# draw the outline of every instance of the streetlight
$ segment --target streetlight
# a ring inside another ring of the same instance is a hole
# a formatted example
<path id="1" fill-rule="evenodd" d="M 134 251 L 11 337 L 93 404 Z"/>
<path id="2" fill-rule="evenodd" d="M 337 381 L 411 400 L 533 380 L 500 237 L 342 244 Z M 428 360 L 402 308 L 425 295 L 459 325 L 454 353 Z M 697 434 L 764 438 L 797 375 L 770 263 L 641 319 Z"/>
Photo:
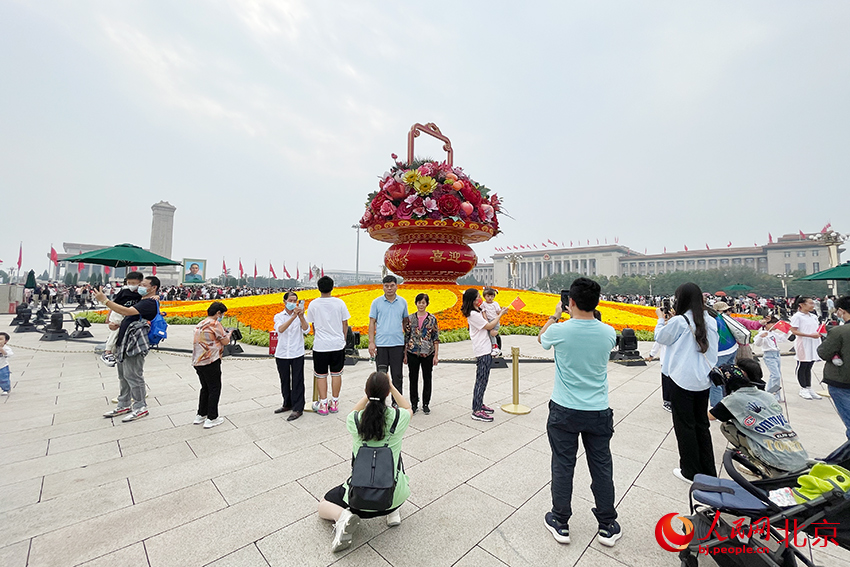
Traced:
<path id="1" fill-rule="evenodd" d="M 833 229 L 829 229 L 818 233 L 809 235 L 808 239 L 814 241 L 827 247 L 829 256 L 830 268 L 839 266 L 838 250 L 839 246 L 849 239 L 850 235 L 839 233 Z M 838 296 L 837 284 L 837 280 L 830 280 L 833 295 Z"/>
<path id="2" fill-rule="evenodd" d="M 518 264 L 523 258 L 523 256 L 517 253 L 510 253 L 505 256 L 505 260 L 508 262 L 509 268 L 510 284 L 513 289 L 517 289 L 516 284 L 516 279 L 518 268 Z"/>
<path id="3" fill-rule="evenodd" d="M 359 284 L 359 243 L 360 225 L 357 224 L 350 226 L 357 231 L 357 235 L 356 260 L 355 284 Z"/>
<path id="4" fill-rule="evenodd" d="M 787 299 L 788 296 L 787 287 L 787 281 L 796 278 L 791 274 L 786 274 L 777 274 L 777 276 L 781 281 L 784 291 L 784 295 Z"/>

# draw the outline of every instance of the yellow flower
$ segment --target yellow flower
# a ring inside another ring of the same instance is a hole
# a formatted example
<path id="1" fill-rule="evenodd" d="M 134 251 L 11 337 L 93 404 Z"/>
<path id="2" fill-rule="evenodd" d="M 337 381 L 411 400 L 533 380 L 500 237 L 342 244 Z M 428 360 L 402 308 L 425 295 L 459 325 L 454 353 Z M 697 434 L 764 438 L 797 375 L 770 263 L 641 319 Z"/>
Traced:
<path id="1" fill-rule="evenodd" d="M 432 177 L 426 176 L 420 176 L 414 183 L 414 187 L 418 194 L 423 195 L 429 195 L 433 192 L 437 185 L 437 182 Z"/>
<path id="2" fill-rule="evenodd" d="M 419 172 L 415 169 L 412 169 L 403 174 L 403 182 L 409 185 L 413 185 L 418 180 L 420 176 Z"/>

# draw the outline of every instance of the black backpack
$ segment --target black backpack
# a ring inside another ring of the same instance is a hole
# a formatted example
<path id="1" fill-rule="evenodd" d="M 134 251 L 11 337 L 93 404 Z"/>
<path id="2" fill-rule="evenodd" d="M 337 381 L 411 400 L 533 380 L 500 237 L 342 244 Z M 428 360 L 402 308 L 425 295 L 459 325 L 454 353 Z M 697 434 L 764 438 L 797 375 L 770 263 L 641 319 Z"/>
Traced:
<path id="1" fill-rule="evenodd" d="M 390 509 L 392 505 L 398 474 L 402 467 L 402 460 L 400 454 L 397 468 L 394 466 L 392 450 L 388 446 L 388 442 L 381 447 L 361 446 L 356 456 L 352 455 L 352 473 L 349 481 L 348 502 L 351 508 L 357 510 L 382 511 Z M 396 415 L 388 434 L 387 438 L 394 434 L 399 420 L 400 410 L 396 408 Z M 359 433 L 360 423 L 357 411 L 354 416 L 356 427 Z"/>

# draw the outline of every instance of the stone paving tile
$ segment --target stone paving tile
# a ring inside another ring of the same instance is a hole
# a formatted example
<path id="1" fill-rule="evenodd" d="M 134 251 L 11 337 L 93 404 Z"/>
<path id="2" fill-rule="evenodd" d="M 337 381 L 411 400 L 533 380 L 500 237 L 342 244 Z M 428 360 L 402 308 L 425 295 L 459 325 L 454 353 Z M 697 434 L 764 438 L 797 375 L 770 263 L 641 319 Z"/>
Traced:
<path id="1" fill-rule="evenodd" d="M 146 540 L 145 545 L 151 567 L 178 565 L 203 565 L 232 552 L 304 517 L 305 511 L 313 506 L 313 499 L 298 483 L 291 483 L 215 512 Z M 192 541 L 192 545 L 185 544 Z"/>
<path id="2" fill-rule="evenodd" d="M 130 484 L 135 502 L 142 502 L 156 497 L 215 477 L 230 472 L 245 468 L 257 463 L 269 460 L 268 456 L 254 445 L 247 445 L 230 451 L 219 453 L 206 457 L 189 460 L 154 470 L 141 469 L 135 474 L 130 476 Z"/>
<path id="3" fill-rule="evenodd" d="M 211 482 L 207 481 L 154 499 L 57 530 L 33 539 L 28 567 L 65 567 L 97 558 L 199 518 L 205 517 L 227 505 Z"/>
<path id="4" fill-rule="evenodd" d="M 414 466 L 404 466 L 410 478 L 411 494 L 410 501 L 421 507 L 426 506 L 494 465 L 493 461 L 470 452 L 459 447 L 453 447 L 433 457 Z"/>
<path id="5" fill-rule="evenodd" d="M 30 548 L 30 540 L 26 540 L 9 546 L 0 547 L 0 564 L 4 567 L 26 567 Z"/>
<path id="6" fill-rule="evenodd" d="M 527 447 L 524 447 L 501 459 L 467 482 L 471 486 L 476 488 L 516 508 L 520 507 L 542 488 L 548 484 L 551 479 L 550 465 L 551 461 L 550 457 Z"/>
<path id="7" fill-rule="evenodd" d="M 88 465 L 118 457 L 120 453 L 117 443 L 109 442 L 83 448 L 56 455 L 49 455 L 15 463 L 0 466 L 0 486 L 36 477 L 50 474 L 78 467 L 83 467 Z"/>
<path id="8" fill-rule="evenodd" d="M 478 434 L 478 430 L 450 421 L 436 427 L 425 430 L 410 436 L 406 436 L 404 440 L 404 450 L 422 462 L 437 454 L 469 439 Z"/>
<path id="9" fill-rule="evenodd" d="M 208 564 L 207 567 L 267 567 L 270 566 L 257 547 L 255 543 L 252 543 Z"/>
<path id="10" fill-rule="evenodd" d="M 35 477 L 29 479 L 5 486 L 2 490 L 0 500 L 0 513 L 37 503 L 41 495 L 43 481 L 43 477 Z"/>
<path id="11" fill-rule="evenodd" d="M 0 514 L 0 526 L 4 526 L 1 545 L 27 540 L 35 536 L 126 507 L 132 506 L 133 502 L 126 479 L 103 485 L 94 489 L 69 495 L 19 508 Z"/>
<path id="12" fill-rule="evenodd" d="M 131 434 L 136 435 L 146 433 L 151 433 L 173 428 L 171 421 L 166 417 L 149 417 L 128 424 L 121 423 L 120 420 L 115 420 L 115 426 L 111 428 L 103 428 L 98 430 L 63 436 L 50 440 L 49 454 L 53 455 L 59 453 L 82 448 L 101 443 L 120 440 L 126 438 Z"/>
<path id="13" fill-rule="evenodd" d="M 2 450 L 2 458 L 4 464 L 10 464 L 39 457 L 46 456 L 48 452 L 48 440 L 40 440 L 8 447 Z"/>
<path id="14" fill-rule="evenodd" d="M 478 546 L 475 546 L 454 565 L 454 567 L 479 567 L 482 565 L 500 567 L 507 565 L 489 553 Z"/>
<path id="15" fill-rule="evenodd" d="M 143 543 L 141 542 L 128 546 L 88 562 L 83 563 L 80 567 L 148 567 L 148 562 Z"/>

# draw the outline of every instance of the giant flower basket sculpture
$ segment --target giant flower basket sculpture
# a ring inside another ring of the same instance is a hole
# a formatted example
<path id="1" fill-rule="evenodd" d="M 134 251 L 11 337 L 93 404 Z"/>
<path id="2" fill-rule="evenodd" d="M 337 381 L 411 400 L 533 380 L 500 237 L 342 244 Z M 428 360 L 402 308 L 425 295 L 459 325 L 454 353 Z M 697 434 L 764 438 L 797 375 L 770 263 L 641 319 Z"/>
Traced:
<path id="1" fill-rule="evenodd" d="M 468 244 L 487 241 L 499 232 L 498 216 L 501 211 L 501 202 L 496 194 L 491 195 L 488 188 L 474 181 L 459 167 L 453 166 L 453 150 L 450 142 L 433 122 L 425 125 L 416 123 L 412 126 L 408 136 L 407 163 L 401 162 L 394 153 L 395 165 L 380 178 L 378 190 L 370 194 L 360 224 L 374 239 L 393 244 L 385 253 L 385 264 L 389 270 L 403 277 L 407 283 L 456 283 L 457 278 L 464 276 L 475 267 L 478 258 Z M 414 140 L 422 131 L 444 142 L 443 149 L 447 151 L 447 161 L 419 160 L 414 159 Z"/>

